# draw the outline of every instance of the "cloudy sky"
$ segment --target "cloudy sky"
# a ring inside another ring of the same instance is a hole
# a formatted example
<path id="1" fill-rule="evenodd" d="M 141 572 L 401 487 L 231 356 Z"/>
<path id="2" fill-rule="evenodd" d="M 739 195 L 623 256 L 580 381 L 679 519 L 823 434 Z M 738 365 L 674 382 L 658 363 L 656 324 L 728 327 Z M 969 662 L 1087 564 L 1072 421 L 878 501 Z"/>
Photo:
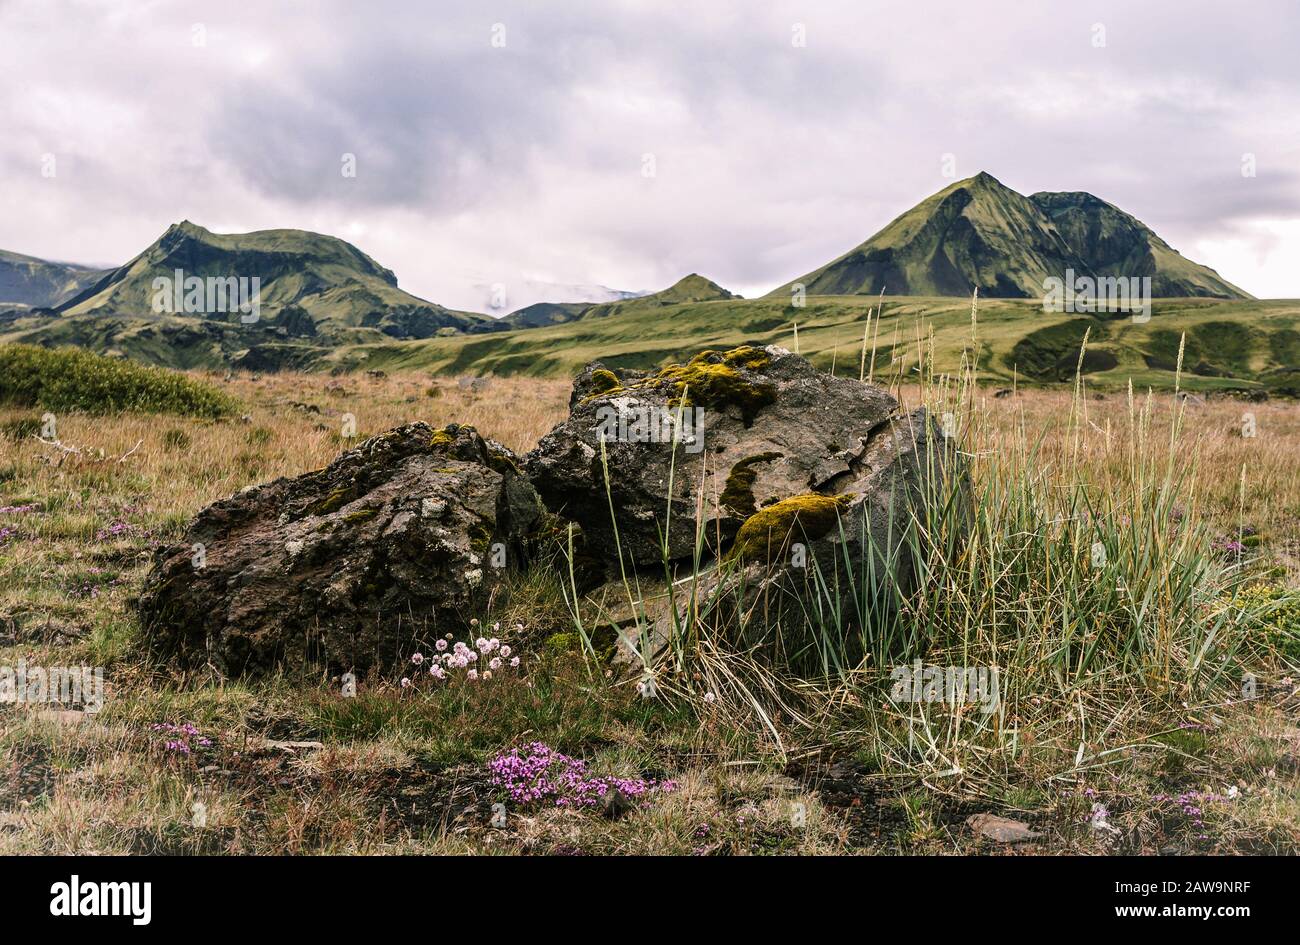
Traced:
<path id="1" fill-rule="evenodd" d="M 345 237 L 397 273 L 402 288 L 450 306 L 487 310 L 489 285 L 504 284 L 511 309 L 547 292 L 537 282 L 653 291 L 694 270 L 746 295 L 760 294 L 844 252 L 949 180 L 942 175 L 949 154 L 960 178 L 985 170 L 1016 190 L 1088 190 L 1135 214 L 1186 255 L 1261 297 L 1300 297 L 1300 6 L 1291 0 L 1228 4 L 1184 0 L 1021 2 L 1014 0 L 776 0 L 531 0 L 212 3 L 0 0 L 0 249 L 99 265 L 126 261 L 182 218 L 224 233 L 285 226 Z M 344 176 L 344 154 L 355 155 L 356 176 Z"/>

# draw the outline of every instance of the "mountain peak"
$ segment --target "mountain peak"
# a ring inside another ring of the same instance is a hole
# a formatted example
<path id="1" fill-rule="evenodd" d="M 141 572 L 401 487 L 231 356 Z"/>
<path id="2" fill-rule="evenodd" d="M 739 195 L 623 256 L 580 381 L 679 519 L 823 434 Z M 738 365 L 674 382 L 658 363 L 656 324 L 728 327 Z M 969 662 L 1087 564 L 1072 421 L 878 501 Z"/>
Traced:
<path id="1" fill-rule="evenodd" d="M 735 295 L 711 280 L 697 273 L 690 273 L 666 289 L 646 297 L 667 304 L 682 302 L 694 302 L 733 299 Z"/>
<path id="2" fill-rule="evenodd" d="M 876 294 L 946 296 L 969 295 L 975 287 L 985 297 L 1030 298 L 1041 297 L 1047 277 L 1063 278 L 1067 271 L 1094 276 L 1150 277 L 1155 297 L 1180 296 L 1238 298 L 1250 297 L 1209 269 L 1184 259 L 1139 220 L 1087 192 L 1019 194 L 983 170 L 972 177 L 953 183 L 905 212 L 865 242 L 826 265 L 769 294 L 786 295 L 798 284 L 810 295 Z"/>

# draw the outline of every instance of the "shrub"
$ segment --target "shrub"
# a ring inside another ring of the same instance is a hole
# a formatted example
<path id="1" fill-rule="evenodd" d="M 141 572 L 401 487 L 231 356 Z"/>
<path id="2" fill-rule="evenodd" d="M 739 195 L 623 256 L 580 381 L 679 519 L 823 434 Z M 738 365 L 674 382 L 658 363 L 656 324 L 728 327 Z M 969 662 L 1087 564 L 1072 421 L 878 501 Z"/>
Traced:
<path id="1" fill-rule="evenodd" d="M 73 348 L 49 349 L 26 345 L 2 345 L 0 349 L 0 402 L 24 406 L 37 406 L 54 411 L 80 411 L 97 414 L 132 411 L 215 418 L 231 414 L 237 406 L 234 400 L 218 390 L 177 372 L 120 361 Z"/>

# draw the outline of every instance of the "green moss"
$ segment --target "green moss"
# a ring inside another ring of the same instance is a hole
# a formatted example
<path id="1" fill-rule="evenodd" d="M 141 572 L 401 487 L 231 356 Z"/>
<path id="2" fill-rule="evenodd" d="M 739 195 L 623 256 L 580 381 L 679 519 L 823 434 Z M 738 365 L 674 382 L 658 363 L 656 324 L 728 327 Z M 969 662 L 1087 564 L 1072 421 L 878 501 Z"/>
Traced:
<path id="1" fill-rule="evenodd" d="M 378 514 L 378 510 L 373 508 L 366 508 L 350 513 L 343 518 L 344 522 L 350 524 L 355 524 L 366 521 L 374 517 Z"/>
<path id="2" fill-rule="evenodd" d="M 751 347 L 742 347 L 720 354 L 714 351 L 701 352 L 684 365 L 670 365 L 651 377 L 653 383 L 671 385 L 674 396 L 669 402 L 672 407 L 697 405 L 717 409 L 734 406 L 739 408 L 746 424 L 751 423 L 760 409 L 776 401 L 775 385 L 752 382 L 741 372 L 760 368 L 770 361 L 765 352 Z"/>
<path id="3" fill-rule="evenodd" d="M 519 473 L 520 471 L 513 459 L 506 453 L 487 447 L 487 465 L 495 471 L 504 475 L 512 472 Z"/>
<path id="4" fill-rule="evenodd" d="M 557 654 L 577 653 L 581 647 L 581 641 L 579 635 L 573 632 L 560 632 L 552 635 L 545 640 L 544 646 L 547 650 Z"/>
<path id="5" fill-rule="evenodd" d="M 778 452 L 765 452 L 739 460 L 731 469 L 720 497 L 721 505 L 743 515 L 752 516 L 756 511 L 753 493 L 753 487 L 757 474 L 752 467 L 757 464 L 772 461 L 784 455 Z"/>
<path id="6" fill-rule="evenodd" d="M 471 551 L 481 556 L 486 554 L 491 545 L 492 534 L 490 530 L 481 524 L 477 524 L 470 527 L 468 531 Z"/>
<path id="7" fill-rule="evenodd" d="M 725 364 L 750 370 L 760 370 L 768 366 L 771 362 L 771 357 L 765 350 L 749 346 L 742 346 L 725 352 L 722 356 Z"/>
<path id="8" fill-rule="evenodd" d="M 852 497 L 848 495 L 828 496 L 817 494 L 804 494 L 788 498 L 767 507 L 749 517 L 741 527 L 727 558 L 739 558 L 744 561 L 764 561 L 769 563 L 782 554 L 791 538 L 798 537 L 811 541 L 822 537 L 836 527 L 840 514 Z"/>
<path id="9" fill-rule="evenodd" d="M 315 515 L 324 515 L 338 510 L 354 498 L 353 488 L 349 486 L 336 488 L 323 498 L 308 509 L 309 513 Z"/>
<path id="10" fill-rule="evenodd" d="M 618 378 L 613 372 L 606 369 L 596 369 L 592 373 L 590 378 L 593 390 L 597 393 L 602 393 L 610 391 L 620 386 Z"/>

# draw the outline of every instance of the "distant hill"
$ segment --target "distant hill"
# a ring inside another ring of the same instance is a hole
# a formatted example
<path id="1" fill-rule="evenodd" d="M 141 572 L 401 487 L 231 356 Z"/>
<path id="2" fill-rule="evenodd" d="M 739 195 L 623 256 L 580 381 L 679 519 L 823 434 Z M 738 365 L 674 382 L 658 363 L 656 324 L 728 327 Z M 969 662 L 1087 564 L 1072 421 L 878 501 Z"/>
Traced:
<path id="1" fill-rule="evenodd" d="M 48 261 L 15 253 L 0 250 L 0 310 L 10 306 L 26 308 L 50 308 L 81 292 L 86 286 L 102 278 L 105 272 L 89 267 Z"/>
<path id="2" fill-rule="evenodd" d="M 576 319 L 594 303 L 587 302 L 568 302 L 564 303 L 546 302 L 538 302 L 520 309 L 500 319 L 501 323 L 512 328 L 529 328 L 564 323 Z"/>
<path id="3" fill-rule="evenodd" d="M 807 295 L 872 295 L 969 296 L 976 286 L 984 298 L 1042 298 L 1045 278 L 1063 278 L 1069 269 L 1079 276 L 1151 277 L 1153 297 L 1207 297 L 1247 299 L 1252 297 L 1211 270 L 1184 258 L 1138 220 L 1109 203 L 1086 193 L 1038 193 L 1026 198 L 984 172 L 943 189 L 900 216 L 861 245 L 829 263 L 771 292 L 771 297 L 789 296 L 795 283 L 804 285 Z"/>
<path id="4" fill-rule="evenodd" d="M 735 299 L 739 297 L 699 274 L 693 273 L 684 277 L 666 289 L 630 300 L 591 306 L 579 315 L 581 319 L 603 318 L 626 312 L 645 312 L 686 303 L 694 303 Z"/>
<path id="5" fill-rule="evenodd" d="M 683 303 L 733 299 L 738 297 L 705 277 L 692 273 L 665 289 L 654 293 L 630 297 L 626 299 L 595 304 L 569 303 L 538 303 L 507 316 L 502 321 L 513 329 L 548 326 L 592 318 L 603 318 L 625 312 L 643 312 Z"/>

